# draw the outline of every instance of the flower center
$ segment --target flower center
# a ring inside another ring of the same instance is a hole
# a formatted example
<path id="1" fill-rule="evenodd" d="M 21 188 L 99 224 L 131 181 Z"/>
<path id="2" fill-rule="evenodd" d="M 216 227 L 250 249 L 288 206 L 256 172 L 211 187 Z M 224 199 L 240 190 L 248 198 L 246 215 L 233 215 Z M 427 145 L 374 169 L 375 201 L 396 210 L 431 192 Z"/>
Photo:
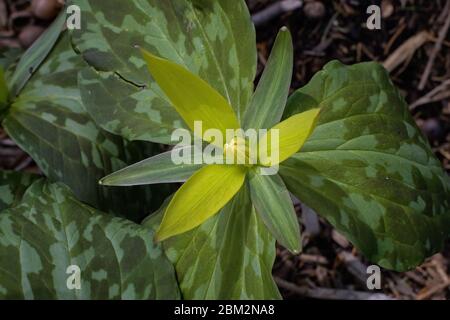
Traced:
<path id="1" fill-rule="evenodd" d="M 254 156 L 251 154 L 249 144 L 247 139 L 237 136 L 224 145 L 224 154 L 227 164 L 236 164 L 250 166 L 256 164 L 256 161 L 251 161 L 256 155 Z"/>

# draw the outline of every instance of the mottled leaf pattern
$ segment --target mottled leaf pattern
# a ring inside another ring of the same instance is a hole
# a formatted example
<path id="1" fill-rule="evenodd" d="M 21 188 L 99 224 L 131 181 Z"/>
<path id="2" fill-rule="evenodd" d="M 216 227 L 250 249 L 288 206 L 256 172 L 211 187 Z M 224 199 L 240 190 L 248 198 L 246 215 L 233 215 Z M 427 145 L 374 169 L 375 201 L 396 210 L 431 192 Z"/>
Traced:
<path id="1" fill-rule="evenodd" d="M 176 299 L 180 297 L 173 267 L 165 256 L 161 247 L 153 243 L 151 229 L 140 226 L 129 221 L 107 215 L 78 202 L 68 188 L 60 184 L 48 184 L 43 179 L 36 182 L 28 189 L 19 205 L 0 214 L 0 256 L 8 259 L 0 258 L 0 299 Z M 72 273 L 66 274 L 68 266 L 76 265 L 80 268 L 81 286 L 80 290 L 68 290 L 67 279 Z"/>
<path id="2" fill-rule="evenodd" d="M 365 63 L 346 67 L 338 62 L 331 62 L 311 80 L 309 84 L 295 93 L 288 103 L 286 117 L 313 108 L 322 108 L 316 129 L 303 147 L 302 151 L 281 165 L 280 173 L 291 192 L 327 219 L 349 238 L 368 258 L 384 267 L 401 271 L 415 267 L 427 257 L 441 249 L 444 240 L 450 233 L 450 181 L 408 112 L 406 103 L 389 79 L 386 71 L 377 63 Z"/>
<path id="3" fill-rule="evenodd" d="M 21 200 L 22 196 L 26 190 L 39 176 L 27 173 L 20 172 L 6 171 L 0 171 L 0 212 L 5 209 L 16 204 L 17 202 Z"/>
<path id="4" fill-rule="evenodd" d="M 184 299 L 279 299 L 280 295 L 271 274 L 276 252 L 275 247 L 275 241 L 265 227 L 252 206 L 248 189 L 244 187 L 219 213 L 194 230 L 180 235 L 163 242 L 166 254 L 174 264 L 182 293 Z M 160 224 L 165 206 L 159 211 L 144 223 L 155 228 Z"/>
<path id="5" fill-rule="evenodd" d="M 97 123 L 107 130 L 132 140 L 146 140 L 165 143 L 170 143 L 170 135 L 174 128 L 184 127 L 183 122 L 157 84 L 153 81 L 137 46 L 183 66 L 207 82 L 221 94 L 233 107 L 240 119 L 252 94 L 256 63 L 255 33 L 244 0 L 230 1 L 179 0 L 167 1 L 152 0 L 134 1 L 111 0 L 107 1 L 75 0 L 82 10 L 83 25 L 81 30 L 73 32 L 73 42 L 84 58 L 96 71 L 87 69 L 81 73 L 80 77 L 83 99 L 87 109 Z"/>
<path id="6" fill-rule="evenodd" d="M 22 49 L 18 48 L 11 48 L 5 47 L 7 48 L 0 48 L 0 65 L 5 71 L 7 70 L 19 60 L 20 56 L 22 53 Z"/>
<path id="7" fill-rule="evenodd" d="M 61 12 L 49 28 L 40 36 L 39 41 L 35 41 L 31 47 L 22 55 L 10 79 L 9 83 L 12 95 L 17 96 L 34 73 L 52 50 L 55 44 L 59 38 L 66 20 L 66 14 L 64 9 Z"/>
<path id="8" fill-rule="evenodd" d="M 112 209 L 119 213 L 126 212 L 134 218 L 144 215 L 145 202 L 153 198 L 149 188 L 144 188 L 121 190 L 98 187 L 98 181 L 107 174 L 122 168 L 136 157 L 140 159 L 138 152 L 129 153 L 136 147 L 127 145 L 122 139 L 105 132 L 98 128 L 84 110 L 77 85 L 77 69 L 83 66 L 84 62 L 73 51 L 68 40 L 67 34 L 64 34 L 49 57 L 42 65 L 25 87 L 18 98 L 13 103 L 3 123 L 4 128 L 20 147 L 30 154 L 45 174 L 53 181 L 61 181 L 70 186 L 81 200 L 107 211 Z M 141 204 L 134 199 L 141 198 Z"/>
<path id="9" fill-rule="evenodd" d="M 196 91 L 189 89 L 176 96 L 178 86 L 166 81 L 164 93 L 149 73 L 139 47 L 185 68 L 202 79 L 219 92 L 236 113 L 232 128 L 239 122 L 245 127 L 268 128 L 278 122 L 286 100 L 292 68 L 292 48 L 289 32 L 282 30 L 253 100 L 250 104 L 256 67 L 255 34 L 245 2 L 224 0 L 147 0 L 125 1 L 71 0 L 82 7 L 83 30 L 71 32 L 71 44 L 67 33 L 60 36 L 64 18 L 63 12 L 46 34 L 24 55 L 15 68 L 9 67 L 6 80 L 14 96 L 20 92 L 11 105 L 6 106 L 4 84 L 0 81 L 0 119 L 6 114 L 3 124 L 9 135 L 33 157 L 50 180 L 66 182 L 73 191 L 61 184 L 51 184 L 32 175 L 0 171 L 0 218 L 0 298 L 41 299 L 159 299 L 180 297 L 177 280 L 185 299 L 276 299 L 280 296 L 271 275 L 275 254 L 275 242 L 266 227 L 289 249 L 298 252 L 299 236 L 295 213 L 283 183 L 306 204 L 325 217 L 351 240 L 368 258 L 384 267 L 401 271 L 412 268 L 440 249 L 450 230 L 450 181 L 411 117 L 404 101 L 380 65 L 367 63 L 347 67 L 337 62 L 330 63 L 307 84 L 289 99 L 284 122 L 275 126 L 281 133 L 280 174 L 284 182 L 278 177 L 253 176 L 224 208 L 222 198 L 216 206 L 222 208 L 215 216 L 189 195 L 175 207 L 167 203 L 142 226 L 100 212 L 78 201 L 75 195 L 82 201 L 134 217 L 149 209 L 150 189 L 122 189 L 98 187 L 96 183 L 100 178 L 143 156 L 142 152 L 115 134 L 130 140 L 170 143 L 172 130 L 186 126 L 172 104 L 182 105 L 184 119 L 195 120 L 188 112 L 195 105 L 183 100 L 183 96 L 192 95 L 191 101 L 198 102 Z M 121 171 L 105 180 L 118 178 L 124 184 L 182 181 L 193 173 L 192 168 L 167 167 L 167 152 L 162 158 L 144 161 L 128 169 L 125 181 Z M 172 225 L 180 221 L 180 215 L 194 226 L 200 225 L 193 216 L 190 221 L 185 212 L 198 211 L 196 218 L 205 222 L 191 231 L 173 236 L 185 230 L 176 225 L 162 232 L 164 250 L 153 242 L 154 232 L 161 224 L 162 214 L 168 206 Z M 73 263 L 81 267 L 82 290 L 68 290 L 66 268 Z M 215 191 L 208 198 L 218 200 L 234 190 Z M 0 65 L 11 66 L 14 62 L 13 56 L 0 56 Z M 302 111 L 310 121 L 299 129 Z M 167 80 L 163 71 L 154 77 Z M 208 114 L 207 118 L 212 125 L 216 119 Z M 236 188 L 243 184 L 243 173 Z M 216 107 L 217 99 L 208 99 Z"/>

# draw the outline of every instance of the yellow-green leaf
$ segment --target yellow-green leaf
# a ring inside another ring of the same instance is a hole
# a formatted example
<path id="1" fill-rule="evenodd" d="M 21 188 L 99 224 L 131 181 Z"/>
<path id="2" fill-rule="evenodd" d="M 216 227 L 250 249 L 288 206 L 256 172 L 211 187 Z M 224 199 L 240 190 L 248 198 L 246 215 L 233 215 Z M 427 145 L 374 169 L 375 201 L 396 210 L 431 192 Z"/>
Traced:
<path id="1" fill-rule="evenodd" d="M 246 174 L 246 169 L 244 166 L 228 165 L 210 165 L 201 169 L 192 176 L 177 192 L 167 208 L 162 222 L 156 236 L 156 241 L 162 241 L 173 236 L 186 232 L 198 226 L 211 217 L 227 204 L 240 189 L 244 182 Z"/>
<path id="2" fill-rule="evenodd" d="M 152 76 L 159 86 L 171 101 L 177 111 L 186 123 L 190 129 L 194 131 L 194 121 L 202 121 L 203 132 L 209 129 L 218 129 L 226 138 L 226 129 L 236 129 L 240 128 L 239 122 L 235 113 L 228 101 L 206 82 L 182 66 L 162 58 L 156 56 L 142 49 L 143 55 Z"/>
<path id="3" fill-rule="evenodd" d="M 267 157 L 260 158 L 260 164 L 264 166 L 273 166 L 284 161 L 299 151 L 316 126 L 317 119 L 320 112 L 320 108 L 316 108 L 293 116 L 278 124 L 268 131 L 266 136 L 262 137 L 259 143 L 259 150 L 266 150 Z M 278 134 L 279 138 L 278 143 L 272 143 L 272 134 L 274 130 L 278 130 Z M 278 153 L 277 157 L 273 156 Z"/>

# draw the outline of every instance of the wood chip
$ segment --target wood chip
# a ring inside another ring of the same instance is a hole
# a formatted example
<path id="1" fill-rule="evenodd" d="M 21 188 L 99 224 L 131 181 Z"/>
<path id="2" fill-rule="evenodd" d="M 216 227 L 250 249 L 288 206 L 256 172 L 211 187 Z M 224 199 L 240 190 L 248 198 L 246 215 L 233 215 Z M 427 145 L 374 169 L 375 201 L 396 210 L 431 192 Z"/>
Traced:
<path id="1" fill-rule="evenodd" d="M 329 262 L 324 256 L 318 255 L 302 254 L 298 257 L 301 262 L 308 263 L 322 264 L 325 265 L 329 263 Z"/>
<path id="2" fill-rule="evenodd" d="M 335 289 L 316 287 L 315 288 L 301 287 L 280 278 L 275 277 L 275 281 L 280 287 L 284 289 L 292 292 L 304 297 L 308 297 L 317 299 L 338 300 L 392 300 L 392 297 L 388 296 L 384 294 L 361 291 L 348 290 L 344 289 Z"/>
<path id="3" fill-rule="evenodd" d="M 416 51 L 418 49 L 422 46 L 428 41 L 430 37 L 428 31 L 423 31 L 411 37 L 407 40 L 400 46 L 383 62 L 383 66 L 390 72 L 392 71 L 404 62 L 408 60 Z"/>
<path id="4" fill-rule="evenodd" d="M 424 300 L 429 298 L 450 286 L 450 281 L 449 281 L 431 287 L 425 288 L 419 292 L 419 293 L 416 297 L 417 300 Z"/>
<path id="5" fill-rule="evenodd" d="M 344 236 L 334 229 L 333 229 L 331 234 L 332 238 L 340 247 L 344 248 L 348 248 L 350 244 L 349 242 Z"/>

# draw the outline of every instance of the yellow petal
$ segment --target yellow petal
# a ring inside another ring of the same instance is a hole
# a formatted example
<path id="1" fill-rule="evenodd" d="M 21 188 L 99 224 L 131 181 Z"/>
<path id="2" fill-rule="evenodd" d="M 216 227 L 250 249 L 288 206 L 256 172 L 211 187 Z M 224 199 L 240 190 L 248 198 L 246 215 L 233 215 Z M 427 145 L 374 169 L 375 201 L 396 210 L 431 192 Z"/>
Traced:
<path id="1" fill-rule="evenodd" d="M 162 241 L 168 238 L 188 231 L 200 225 L 224 207 L 240 189 L 244 182 L 246 174 L 246 170 L 244 166 L 228 165 L 210 165 L 201 169 L 192 176 L 177 192 L 172 199 L 166 210 L 163 220 L 156 236 L 156 241 Z"/>
<path id="2" fill-rule="evenodd" d="M 162 58 L 156 56 L 142 49 L 142 53 L 152 76 L 159 86 L 170 100 L 177 111 L 192 131 L 194 131 L 194 121 L 202 121 L 203 132 L 209 129 L 218 129 L 226 138 L 226 129 L 238 129 L 240 126 L 234 110 L 223 96 L 219 93 L 206 82 L 182 66 Z"/>
<path id="3" fill-rule="evenodd" d="M 261 165 L 270 167 L 282 162 L 290 157 L 299 151 L 307 139 L 312 133 L 316 125 L 317 119 L 320 112 L 320 108 L 316 108 L 293 116 L 278 124 L 267 132 L 267 137 L 262 137 L 259 143 L 260 156 L 261 154 L 261 150 L 268 150 L 262 153 L 268 156 L 267 158 L 260 157 L 260 163 Z M 272 146 L 272 138 L 273 130 L 278 130 L 279 141 L 274 140 L 274 146 Z"/>

